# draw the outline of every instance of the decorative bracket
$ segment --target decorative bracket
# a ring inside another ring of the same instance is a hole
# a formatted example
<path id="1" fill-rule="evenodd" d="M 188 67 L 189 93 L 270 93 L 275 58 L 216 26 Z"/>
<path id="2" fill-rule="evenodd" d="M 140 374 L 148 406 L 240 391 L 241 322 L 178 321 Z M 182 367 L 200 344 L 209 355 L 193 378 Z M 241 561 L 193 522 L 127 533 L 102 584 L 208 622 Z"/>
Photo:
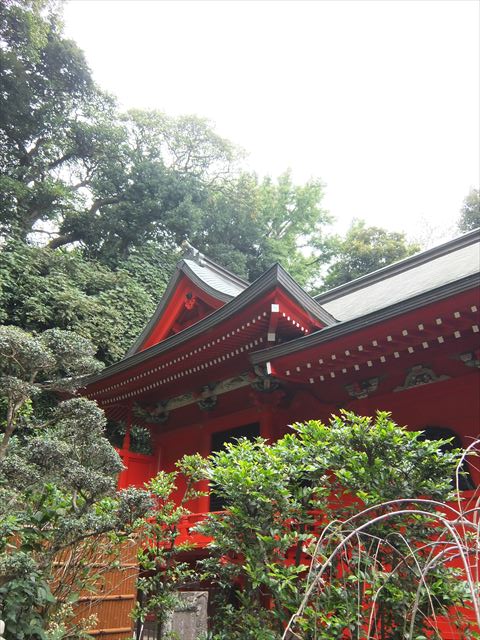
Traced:
<path id="1" fill-rule="evenodd" d="M 403 386 L 399 386 L 394 389 L 395 392 L 402 391 L 415 387 L 433 383 L 449 379 L 451 377 L 446 375 L 438 375 L 430 368 L 424 365 L 419 364 L 414 366 L 408 370 Z"/>
<path id="2" fill-rule="evenodd" d="M 467 366 L 473 368 L 480 368 L 480 349 L 473 352 L 468 352 L 460 354 L 460 360 Z"/>
<path id="3" fill-rule="evenodd" d="M 268 366 L 262 366 L 256 365 L 254 368 L 257 377 L 251 382 L 251 388 L 256 391 L 263 393 L 271 393 L 279 389 L 281 385 L 280 381 L 272 376 L 269 372 Z"/>
<path id="4" fill-rule="evenodd" d="M 379 383 L 379 377 L 376 377 L 368 379 L 348 385 L 345 387 L 350 397 L 357 399 L 362 399 L 366 398 L 373 393 L 377 391 Z"/>
<path id="5" fill-rule="evenodd" d="M 200 409 L 204 411 L 209 411 L 213 409 L 217 404 L 218 397 L 214 392 L 217 385 L 216 383 L 210 383 L 204 386 L 197 400 L 197 404 Z"/>
<path id="6" fill-rule="evenodd" d="M 133 414 L 148 423 L 163 424 L 169 419 L 169 412 L 167 409 L 168 401 L 160 401 L 153 405 L 143 407 L 135 403 L 133 407 Z"/>

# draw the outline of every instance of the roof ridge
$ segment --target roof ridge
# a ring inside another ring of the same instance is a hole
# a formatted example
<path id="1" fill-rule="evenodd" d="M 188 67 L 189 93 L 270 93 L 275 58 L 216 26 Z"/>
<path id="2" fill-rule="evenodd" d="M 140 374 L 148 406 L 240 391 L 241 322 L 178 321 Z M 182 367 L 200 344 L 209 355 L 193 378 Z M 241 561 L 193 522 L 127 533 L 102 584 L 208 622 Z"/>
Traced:
<path id="1" fill-rule="evenodd" d="M 480 227 L 467 233 L 426 250 L 420 252 L 364 275 L 351 281 L 338 286 L 325 292 L 313 296 L 313 299 L 320 304 L 342 297 L 348 294 L 376 283 L 383 280 L 421 265 L 434 259 L 439 258 L 452 252 L 480 241 Z"/>

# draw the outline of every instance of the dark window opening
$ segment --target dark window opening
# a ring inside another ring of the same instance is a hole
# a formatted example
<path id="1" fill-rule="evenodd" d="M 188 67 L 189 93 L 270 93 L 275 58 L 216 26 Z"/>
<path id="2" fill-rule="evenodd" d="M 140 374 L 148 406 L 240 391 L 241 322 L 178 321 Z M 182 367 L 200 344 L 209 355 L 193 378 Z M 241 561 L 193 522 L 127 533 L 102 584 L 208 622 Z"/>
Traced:
<path id="1" fill-rule="evenodd" d="M 236 428 L 224 431 L 218 432 L 212 434 L 211 451 L 213 453 L 223 450 L 225 448 L 225 444 L 234 442 L 240 438 L 244 437 L 252 441 L 257 437 L 260 436 L 260 427 L 259 423 L 251 423 Z M 218 511 L 223 510 L 225 506 L 221 497 L 215 494 L 214 487 L 211 487 L 210 500 L 210 511 Z"/>
<path id="2" fill-rule="evenodd" d="M 444 427 L 425 427 L 422 434 L 419 439 L 433 441 L 450 439 L 450 442 L 442 445 L 441 449 L 446 453 L 455 449 L 462 448 L 462 443 L 460 437 L 452 429 Z M 459 490 L 463 491 L 476 489 L 472 478 L 468 462 L 465 458 L 460 468 L 459 481 Z M 456 478 L 452 478 L 452 483 L 456 486 Z"/>

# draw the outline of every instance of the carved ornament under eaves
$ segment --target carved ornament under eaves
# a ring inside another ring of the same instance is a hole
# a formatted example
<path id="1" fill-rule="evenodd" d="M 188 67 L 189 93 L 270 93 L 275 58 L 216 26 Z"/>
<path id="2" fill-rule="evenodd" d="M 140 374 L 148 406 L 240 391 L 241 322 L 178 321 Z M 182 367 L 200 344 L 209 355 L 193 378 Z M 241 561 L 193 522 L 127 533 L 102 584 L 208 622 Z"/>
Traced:
<path id="1" fill-rule="evenodd" d="M 374 377 L 368 379 L 351 384 L 345 387 L 350 397 L 357 399 L 364 399 L 373 393 L 377 391 L 379 383 L 379 377 Z"/>
<path id="2" fill-rule="evenodd" d="M 438 375 L 429 367 L 420 364 L 414 366 L 410 369 L 408 371 L 403 385 L 399 386 L 394 389 L 395 392 L 402 391 L 415 387 L 433 383 L 449 379 L 451 376 L 443 375 Z"/>

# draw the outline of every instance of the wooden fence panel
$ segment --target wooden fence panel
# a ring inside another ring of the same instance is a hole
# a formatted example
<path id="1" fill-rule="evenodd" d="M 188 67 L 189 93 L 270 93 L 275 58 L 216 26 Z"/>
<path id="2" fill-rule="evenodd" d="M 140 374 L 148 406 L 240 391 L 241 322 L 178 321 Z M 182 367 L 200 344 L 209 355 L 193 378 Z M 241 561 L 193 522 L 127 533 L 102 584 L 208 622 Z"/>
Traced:
<path id="1" fill-rule="evenodd" d="M 88 549 L 87 558 L 87 566 L 92 576 L 98 574 L 91 590 L 81 592 L 78 602 L 74 606 L 74 623 L 82 624 L 94 615 L 95 623 L 88 631 L 91 636 L 105 640 L 126 640 L 132 638 L 134 625 L 131 614 L 136 601 L 136 581 L 138 574 L 138 566 L 136 558 L 138 549 L 137 543 L 129 542 L 121 545 L 115 563 L 108 553 L 103 555 L 96 553 L 94 549 Z M 52 588 L 62 589 L 62 580 L 71 580 L 68 570 L 72 563 L 70 551 L 59 557 L 57 563 L 57 577 Z"/>

